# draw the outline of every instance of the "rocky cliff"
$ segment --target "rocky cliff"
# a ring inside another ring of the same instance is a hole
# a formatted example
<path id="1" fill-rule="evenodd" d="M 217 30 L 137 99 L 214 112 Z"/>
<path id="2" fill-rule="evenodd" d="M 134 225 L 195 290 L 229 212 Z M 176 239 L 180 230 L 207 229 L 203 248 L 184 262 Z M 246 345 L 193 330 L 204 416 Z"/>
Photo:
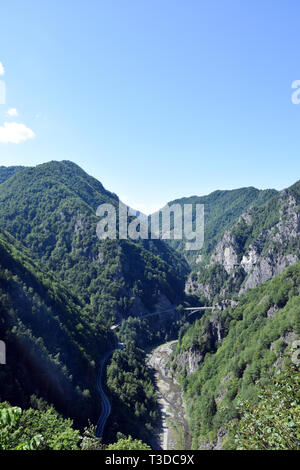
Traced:
<path id="1" fill-rule="evenodd" d="M 176 355 L 176 366 L 173 361 L 172 368 L 176 374 L 183 372 L 187 376 L 198 370 L 199 366 L 203 361 L 206 353 L 214 353 L 218 348 L 226 334 L 226 327 L 224 318 L 221 313 L 227 309 L 236 307 L 239 303 L 237 301 L 229 300 L 225 300 L 214 305 L 210 315 L 203 317 L 201 321 L 203 325 L 201 332 L 196 341 L 193 340 L 191 345 Z"/>
<path id="2" fill-rule="evenodd" d="M 198 293 L 210 300 L 218 295 L 224 298 L 242 294 L 247 290 L 269 280 L 300 259 L 300 181 L 290 188 L 283 190 L 264 205 L 251 208 L 241 215 L 238 221 L 231 229 L 226 231 L 211 255 L 208 265 L 198 271 L 197 275 L 193 274 L 188 280 L 186 286 L 186 291 L 190 293 Z"/>

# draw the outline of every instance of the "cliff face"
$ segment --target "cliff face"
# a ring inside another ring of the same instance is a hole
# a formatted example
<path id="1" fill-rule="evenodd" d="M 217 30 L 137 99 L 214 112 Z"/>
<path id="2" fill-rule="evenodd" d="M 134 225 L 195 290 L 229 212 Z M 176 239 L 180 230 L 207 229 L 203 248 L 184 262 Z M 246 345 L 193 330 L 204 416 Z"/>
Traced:
<path id="1" fill-rule="evenodd" d="M 239 294 L 244 292 L 248 289 L 256 286 L 280 273 L 289 266 L 296 263 L 300 258 L 299 236 L 300 234 L 300 207 L 295 197 L 283 191 L 281 195 L 280 201 L 282 205 L 280 209 L 280 215 L 279 222 L 269 229 L 262 232 L 258 238 L 252 243 L 242 257 L 241 264 L 246 276 L 245 281 L 241 287 Z"/>
<path id="2" fill-rule="evenodd" d="M 230 274 L 231 270 L 235 268 L 238 265 L 240 248 L 236 237 L 232 232 L 228 231 L 224 235 L 214 251 L 211 256 L 210 265 L 217 264 L 217 263 L 222 265 L 227 273 Z"/>
<path id="3" fill-rule="evenodd" d="M 229 307 L 234 307 L 238 305 L 238 302 L 228 300 L 215 304 L 211 314 L 201 332 L 201 335 L 196 343 L 192 344 L 189 348 L 182 350 L 176 357 L 176 374 L 185 371 L 186 376 L 188 376 L 197 370 L 198 370 L 199 366 L 203 361 L 207 352 L 212 353 L 216 352 L 216 351 L 226 334 L 224 320 L 221 314 L 221 312 Z"/>
<path id="4" fill-rule="evenodd" d="M 284 190 L 263 206 L 251 208 L 241 215 L 238 221 L 231 229 L 226 231 L 214 250 L 206 267 L 188 279 L 186 291 L 190 293 L 198 292 L 210 301 L 217 295 L 227 298 L 233 294 L 240 295 L 250 288 L 253 288 L 281 273 L 289 266 L 300 260 L 300 182 L 292 187 Z M 213 276 L 214 283 L 211 275 L 218 269 L 218 273 Z"/>
<path id="5" fill-rule="evenodd" d="M 176 358 L 177 364 L 177 371 L 178 373 L 182 371 L 182 370 L 186 370 L 186 375 L 189 375 L 198 370 L 199 366 L 203 360 L 204 358 L 204 354 L 199 351 L 197 347 L 192 347 L 189 349 L 184 351 Z"/>
<path id="6" fill-rule="evenodd" d="M 194 196 L 182 198 L 169 202 L 169 205 L 178 204 L 183 208 L 183 204 L 204 204 L 205 216 L 205 232 L 204 243 L 201 252 L 197 250 L 186 251 L 185 246 L 186 240 L 168 240 L 167 243 L 184 256 L 188 261 L 190 266 L 194 269 L 204 266 L 225 230 L 229 230 L 242 214 L 253 205 L 261 205 L 279 193 L 273 189 L 259 190 L 253 187 L 246 187 L 232 190 L 218 190 L 205 196 Z"/>

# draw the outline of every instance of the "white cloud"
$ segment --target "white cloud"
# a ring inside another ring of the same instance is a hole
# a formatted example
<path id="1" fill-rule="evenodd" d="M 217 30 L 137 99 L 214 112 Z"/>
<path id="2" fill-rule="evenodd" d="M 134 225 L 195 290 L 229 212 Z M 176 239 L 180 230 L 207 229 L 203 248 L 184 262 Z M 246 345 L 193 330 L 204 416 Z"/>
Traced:
<path id="1" fill-rule="evenodd" d="M 0 126 L 0 143 L 15 143 L 17 144 L 23 141 L 34 138 L 35 136 L 34 132 L 23 124 L 15 123 L 9 123 L 5 122 L 3 126 Z"/>
<path id="2" fill-rule="evenodd" d="M 2 62 L 0 62 L 0 75 L 4 75 L 5 72 Z"/>
<path id="3" fill-rule="evenodd" d="M 8 110 L 7 113 L 8 115 L 12 117 L 16 117 L 18 116 L 18 112 L 16 108 L 12 108 Z"/>

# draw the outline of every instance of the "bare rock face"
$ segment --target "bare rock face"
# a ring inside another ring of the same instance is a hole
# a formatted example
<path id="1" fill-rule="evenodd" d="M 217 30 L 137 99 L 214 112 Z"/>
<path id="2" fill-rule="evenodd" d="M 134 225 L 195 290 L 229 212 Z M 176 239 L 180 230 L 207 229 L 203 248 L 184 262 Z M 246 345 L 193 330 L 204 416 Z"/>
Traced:
<path id="1" fill-rule="evenodd" d="M 239 303 L 239 301 L 230 299 L 225 299 L 221 301 L 220 301 L 215 304 L 214 304 L 213 308 L 214 312 L 216 310 L 221 310 L 221 311 L 225 310 L 230 307 L 236 307 Z"/>
<path id="2" fill-rule="evenodd" d="M 183 370 L 185 370 L 187 375 L 189 375 L 198 370 L 200 364 L 203 362 L 206 352 L 211 352 L 216 350 L 218 346 L 222 341 L 225 335 L 221 317 L 220 313 L 216 312 L 212 317 L 207 326 L 203 332 L 201 336 L 202 343 L 201 347 L 196 345 L 184 351 L 180 354 L 176 356 L 176 374 L 180 373 Z M 216 310 L 221 310 L 221 306 L 220 304 Z"/>
<path id="3" fill-rule="evenodd" d="M 267 256 L 260 259 L 257 264 L 253 266 L 252 271 L 249 273 L 247 278 L 239 292 L 240 295 L 247 291 L 249 288 L 253 288 L 266 281 L 271 279 L 278 274 L 282 273 L 286 268 L 295 263 L 299 260 L 298 256 L 290 254 L 286 255 L 279 255 L 276 260 L 273 258 L 273 254 L 271 251 Z"/>
<path id="4" fill-rule="evenodd" d="M 193 280 L 189 277 L 186 283 L 185 290 L 186 294 L 191 294 L 200 293 L 206 298 L 210 300 L 213 298 L 213 295 L 211 287 L 209 284 L 198 282 L 197 280 Z"/>
<path id="5" fill-rule="evenodd" d="M 158 312 L 165 312 L 166 317 L 168 312 L 164 311 L 171 311 L 172 309 L 176 310 L 176 306 L 171 304 L 169 300 L 164 294 L 160 294 L 157 299 L 153 313 L 155 312 L 160 313 Z M 145 306 L 142 301 L 140 297 L 136 296 L 138 297 L 135 297 L 130 310 L 132 316 L 136 317 L 140 317 L 151 313 Z M 164 316 L 162 313 L 162 317 Z"/>
<path id="6" fill-rule="evenodd" d="M 286 191 L 282 191 L 281 196 L 281 200 L 283 201 L 283 205 L 280 211 L 280 221 L 278 225 L 278 236 L 279 240 L 282 238 L 291 239 L 295 239 L 299 237 L 300 227 L 300 220 L 299 205 L 296 200 L 292 195 L 288 195 L 287 199 L 288 200 L 284 201 L 284 196 L 286 195 Z"/>
<path id="7" fill-rule="evenodd" d="M 249 289 L 255 287 L 281 273 L 288 267 L 300 260 L 300 204 L 292 192 L 284 189 L 280 194 L 276 203 L 277 216 L 275 218 L 274 224 L 256 234 L 258 223 L 250 208 L 242 215 L 232 231 L 226 231 L 212 253 L 209 266 L 221 265 L 226 271 L 228 277 L 222 286 L 217 284 L 218 292 L 216 292 L 216 287 L 212 285 L 189 280 L 187 284 L 187 290 L 191 293 L 199 292 L 209 300 L 213 299 L 217 293 L 223 297 L 227 297 L 233 294 L 241 295 Z M 238 240 L 234 232 L 236 227 L 245 234 L 245 241 L 250 232 L 252 240 L 255 233 L 255 238 L 249 245 L 241 240 L 242 236 Z"/>
<path id="8" fill-rule="evenodd" d="M 172 305 L 168 298 L 164 295 L 160 294 L 162 295 L 159 295 L 157 301 L 155 305 L 155 310 L 157 311 L 161 311 L 166 310 L 172 308 Z"/>
<path id="9" fill-rule="evenodd" d="M 273 306 L 271 306 L 267 312 L 267 318 L 273 318 L 278 311 L 279 311 L 279 307 L 275 305 Z"/>
<path id="10" fill-rule="evenodd" d="M 223 265 L 228 275 L 231 271 L 238 263 L 239 246 L 235 237 L 230 231 L 226 231 L 220 243 L 217 246 L 211 257 L 211 261 L 210 264 L 214 264 L 217 263 Z"/>
<path id="11" fill-rule="evenodd" d="M 288 331 L 290 332 L 285 333 L 282 338 L 286 343 L 288 345 L 289 345 L 295 341 L 299 339 L 299 334 L 293 331 Z"/>
<path id="12" fill-rule="evenodd" d="M 222 428 L 218 430 L 217 438 L 213 441 L 206 440 L 202 440 L 199 447 L 199 450 L 223 450 L 223 441 L 227 434 L 226 430 Z"/>
<path id="13" fill-rule="evenodd" d="M 245 271 L 247 277 L 239 293 L 244 293 L 247 289 L 255 287 L 261 283 L 271 279 L 282 272 L 291 265 L 299 261 L 300 255 L 299 239 L 300 235 L 300 218 L 299 207 L 294 197 L 290 195 L 285 199 L 286 191 L 281 192 L 281 200 L 282 206 L 280 210 L 280 218 L 279 222 L 268 230 L 263 232 L 256 241 L 249 246 L 242 259 L 241 264 Z M 289 251 L 288 245 L 292 246 Z M 268 250 L 264 249 L 268 245 Z"/>
<path id="14" fill-rule="evenodd" d="M 194 348 L 192 348 L 186 351 L 185 351 L 176 358 L 177 364 L 177 370 L 178 372 L 185 369 L 187 374 L 188 376 L 197 370 L 198 370 L 200 364 L 203 360 L 204 359 L 204 355 L 202 354 Z"/>
<path id="15" fill-rule="evenodd" d="M 248 274 L 259 261 L 261 248 L 257 243 L 255 244 L 254 242 L 254 244 L 250 246 L 249 250 L 244 254 L 241 261 L 241 265 L 247 274 Z"/>
<path id="16" fill-rule="evenodd" d="M 217 316 L 214 316 L 210 324 L 211 326 L 211 330 L 212 336 L 215 342 L 220 344 L 224 336 L 223 326 L 222 324 L 220 315 L 215 315 Z"/>
<path id="17" fill-rule="evenodd" d="M 84 216 L 84 215 L 80 213 L 77 218 L 75 222 L 74 229 L 74 233 L 77 233 L 83 230 L 84 224 L 83 220 Z"/>

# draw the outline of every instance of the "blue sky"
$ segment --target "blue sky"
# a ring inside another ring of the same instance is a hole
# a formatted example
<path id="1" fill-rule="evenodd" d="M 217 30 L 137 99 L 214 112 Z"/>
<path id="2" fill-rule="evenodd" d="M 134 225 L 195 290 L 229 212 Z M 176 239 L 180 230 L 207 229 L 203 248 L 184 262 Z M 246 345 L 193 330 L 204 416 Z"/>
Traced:
<path id="1" fill-rule="evenodd" d="M 69 159 L 77 163 L 133 207 L 149 212 L 178 197 L 206 194 L 216 189 L 230 189 L 245 186 L 284 188 L 299 179 L 300 105 L 291 104 L 292 82 L 300 79 L 300 31 L 299 24 L 300 4 L 298 0 L 50 0 L 11 0 L 1 4 L 0 25 L 0 61 L 3 67 L 1 79 L 6 85 L 6 104 L 0 104 L 0 165 L 34 165 L 51 160 Z M 6 141 L 19 139 L 19 143 Z"/>

